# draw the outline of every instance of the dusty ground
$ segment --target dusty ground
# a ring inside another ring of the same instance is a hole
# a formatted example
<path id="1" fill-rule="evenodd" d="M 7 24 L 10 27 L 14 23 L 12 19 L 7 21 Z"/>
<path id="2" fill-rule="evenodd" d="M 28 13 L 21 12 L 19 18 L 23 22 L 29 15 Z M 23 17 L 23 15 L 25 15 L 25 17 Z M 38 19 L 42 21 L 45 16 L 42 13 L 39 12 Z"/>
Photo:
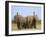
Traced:
<path id="1" fill-rule="evenodd" d="M 12 24 L 12 31 L 17 31 L 18 30 L 17 25 L 18 24 Z M 41 24 L 37 24 L 36 27 L 36 29 L 41 29 Z"/>

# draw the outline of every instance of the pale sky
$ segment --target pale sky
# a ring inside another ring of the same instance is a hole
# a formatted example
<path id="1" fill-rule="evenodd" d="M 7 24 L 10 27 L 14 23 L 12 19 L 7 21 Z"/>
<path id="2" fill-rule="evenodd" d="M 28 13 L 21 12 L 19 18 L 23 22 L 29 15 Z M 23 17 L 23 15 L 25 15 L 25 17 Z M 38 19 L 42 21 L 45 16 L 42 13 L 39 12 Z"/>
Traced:
<path id="1" fill-rule="evenodd" d="M 41 20 L 41 7 L 33 6 L 20 6 L 12 5 L 11 8 L 11 12 L 12 20 L 13 18 L 17 13 L 18 11 L 19 15 L 28 16 L 32 16 L 34 11 L 36 16 L 37 15 Z"/>

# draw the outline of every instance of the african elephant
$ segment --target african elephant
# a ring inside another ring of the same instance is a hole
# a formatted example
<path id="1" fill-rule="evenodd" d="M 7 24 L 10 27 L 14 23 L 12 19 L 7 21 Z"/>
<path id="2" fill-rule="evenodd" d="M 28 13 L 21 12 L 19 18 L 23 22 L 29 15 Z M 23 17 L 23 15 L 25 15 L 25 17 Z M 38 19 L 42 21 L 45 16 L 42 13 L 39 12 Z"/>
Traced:
<path id="1" fill-rule="evenodd" d="M 17 22 L 18 29 L 22 29 L 27 26 L 25 26 L 26 22 L 26 19 L 25 18 L 21 16 L 17 16 L 16 20 Z"/>
<path id="2" fill-rule="evenodd" d="M 22 29 L 25 28 L 23 29 L 28 28 L 32 28 L 32 27 L 36 28 L 36 21 L 35 17 L 31 16 L 33 17 L 30 16 L 26 17 L 21 16 L 17 16 L 17 23 L 18 29 Z"/>
<path id="3" fill-rule="evenodd" d="M 29 28 L 33 28 L 32 27 L 36 28 L 36 21 L 35 17 L 31 16 L 33 17 L 28 16 L 28 24 Z"/>

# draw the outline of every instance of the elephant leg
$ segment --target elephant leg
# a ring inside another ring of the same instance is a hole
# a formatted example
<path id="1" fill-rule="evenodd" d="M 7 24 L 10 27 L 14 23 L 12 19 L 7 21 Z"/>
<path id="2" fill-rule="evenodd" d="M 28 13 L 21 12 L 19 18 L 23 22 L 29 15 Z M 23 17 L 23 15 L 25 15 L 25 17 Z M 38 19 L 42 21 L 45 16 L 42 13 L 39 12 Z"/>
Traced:
<path id="1" fill-rule="evenodd" d="M 20 23 L 20 27 L 22 30 L 22 23 Z"/>
<path id="2" fill-rule="evenodd" d="M 36 28 L 36 24 L 34 24 L 34 28 Z"/>
<path id="3" fill-rule="evenodd" d="M 20 22 L 17 22 L 17 26 L 19 30 L 20 28 Z"/>
<path id="4" fill-rule="evenodd" d="M 33 26 L 33 24 L 31 24 L 30 28 L 34 27 Z"/>
<path id="5" fill-rule="evenodd" d="M 26 28 L 25 18 L 23 21 L 23 26 L 22 24 L 23 29 L 27 29 Z"/>

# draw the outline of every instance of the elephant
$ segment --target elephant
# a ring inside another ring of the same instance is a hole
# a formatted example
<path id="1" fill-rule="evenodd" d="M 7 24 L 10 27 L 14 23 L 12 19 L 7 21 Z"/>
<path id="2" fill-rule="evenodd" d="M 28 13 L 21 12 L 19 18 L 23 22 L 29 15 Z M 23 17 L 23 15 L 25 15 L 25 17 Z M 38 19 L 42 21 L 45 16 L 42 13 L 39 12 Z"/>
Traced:
<path id="1" fill-rule="evenodd" d="M 26 27 L 25 24 L 26 26 L 26 19 L 22 16 L 18 16 L 16 17 L 17 25 L 18 29 L 22 29 Z"/>
<path id="2" fill-rule="evenodd" d="M 31 16 L 33 17 L 30 16 L 26 17 L 21 16 L 17 16 L 17 20 L 16 18 L 17 22 L 17 25 L 18 29 L 22 29 L 31 28 L 33 27 L 36 28 L 36 21 L 35 17 Z"/>
<path id="3" fill-rule="evenodd" d="M 34 28 L 32 27 L 36 28 L 36 20 L 34 16 L 30 17 L 29 15 L 28 17 L 28 24 L 29 28 Z"/>

